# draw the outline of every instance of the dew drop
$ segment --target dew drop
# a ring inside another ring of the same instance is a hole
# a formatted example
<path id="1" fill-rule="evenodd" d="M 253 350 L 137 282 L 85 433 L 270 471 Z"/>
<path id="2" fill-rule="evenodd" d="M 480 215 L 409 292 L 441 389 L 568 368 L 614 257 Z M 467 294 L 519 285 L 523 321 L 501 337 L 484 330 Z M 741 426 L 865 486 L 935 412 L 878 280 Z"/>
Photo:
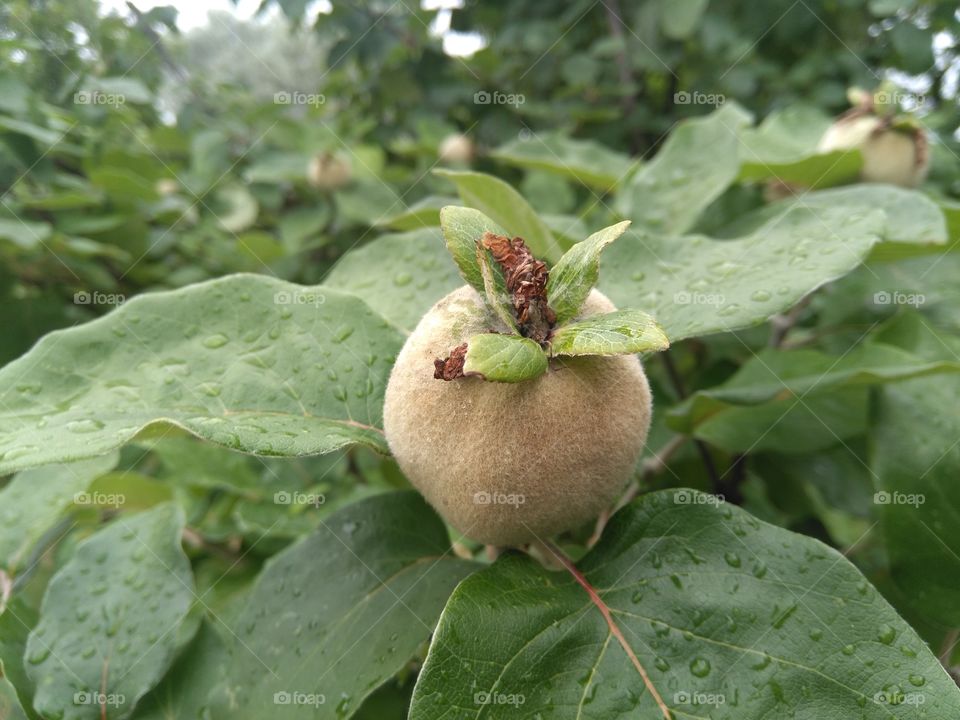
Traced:
<path id="1" fill-rule="evenodd" d="M 693 675 L 699 678 L 703 678 L 710 674 L 711 668 L 710 662 L 703 658 L 697 657 L 690 664 L 690 670 Z"/>
<path id="2" fill-rule="evenodd" d="M 228 343 L 229 339 L 221 333 L 217 333 L 207 337 L 203 341 L 204 346 L 210 349 L 216 349 L 222 347 Z"/>
<path id="3" fill-rule="evenodd" d="M 894 628 L 887 624 L 883 624 L 878 629 L 878 638 L 883 644 L 890 645 L 896 637 L 896 632 Z"/>

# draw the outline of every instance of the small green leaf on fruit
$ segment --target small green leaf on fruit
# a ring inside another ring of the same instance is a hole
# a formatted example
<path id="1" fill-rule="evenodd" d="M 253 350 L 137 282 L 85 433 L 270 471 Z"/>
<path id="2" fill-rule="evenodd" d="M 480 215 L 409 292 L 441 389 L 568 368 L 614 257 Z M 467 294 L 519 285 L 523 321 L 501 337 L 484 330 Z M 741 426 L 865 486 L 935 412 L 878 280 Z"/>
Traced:
<path id="1" fill-rule="evenodd" d="M 509 329 L 516 332 L 518 329 L 509 292 L 506 286 L 506 281 L 499 265 L 494 259 L 490 250 L 486 248 L 482 242 L 476 242 L 476 259 L 482 275 L 484 297 L 488 306 L 505 325 Z"/>
<path id="2" fill-rule="evenodd" d="M 515 335 L 509 335 L 489 333 L 473 336 L 467 343 L 467 351 L 463 371 L 465 375 L 477 374 L 489 381 L 514 383 L 533 379 L 543 374 L 547 369 L 547 356 L 543 349 L 535 341 Z"/>
<path id="3" fill-rule="evenodd" d="M 548 303 L 558 316 L 556 322 L 561 324 L 577 315 L 599 276 L 599 258 L 603 249 L 623 234 L 630 225 L 630 221 L 624 221 L 598 231 L 574 246 L 564 254 L 550 273 L 547 289 Z"/>
<path id="4" fill-rule="evenodd" d="M 592 316 L 580 321 L 565 325 L 555 332 L 550 342 L 551 356 L 610 355 L 641 353 L 665 350 L 670 344 L 665 333 L 651 316 L 639 310 L 620 310 L 605 314 Z"/>
<path id="5" fill-rule="evenodd" d="M 477 241 L 487 232 L 507 236 L 507 232 L 496 223 L 480 211 L 470 208 L 455 206 L 447 206 L 440 210 L 440 223 L 445 243 L 465 281 L 482 294 L 485 289 L 483 276 L 477 257 Z"/>

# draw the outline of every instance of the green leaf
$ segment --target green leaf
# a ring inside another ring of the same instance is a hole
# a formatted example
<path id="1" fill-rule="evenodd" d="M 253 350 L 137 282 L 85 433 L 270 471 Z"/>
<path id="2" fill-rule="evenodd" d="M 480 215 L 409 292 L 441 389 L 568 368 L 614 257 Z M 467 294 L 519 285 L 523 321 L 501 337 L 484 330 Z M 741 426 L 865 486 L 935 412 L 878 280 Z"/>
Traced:
<path id="1" fill-rule="evenodd" d="M 747 128 L 742 131 L 740 154 L 742 162 L 739 175 L 740 181 L 757 181 L 774 180 L 798 185 L 797 194 L 807 188 L 819 188 L 855 181 L 862 165 L 862 159 L 858 150 L 819 153 L 817 148 L 820 139 L 831 123 L 831 118 L 816 106 L 794 105 L 772 113 L 756 128 Z"/>
<path id="2" fill-rule="evenodd" d="M 870 440 L 870 467 L 876 491 L 873 506 L 881 521 L 894 582 L 903 590 L 908 602 L 933 621 L 945 627 L 960 627 L 960 606 L 956 603 L 960 589 L 960 540 L 955 530 L 960 513 L 960 443 L 960 423 L 956 411 L 960 397 L 960 379 L 952 377 L 918 379 L 885 387 L 877 394 L 871 417 Z M 918 315 L 902 317 L 880 334 L 885 340 L 896 341 L 931 361 L 960 362 L 960 338 L 937 331 Z"/>
<path id="3" fill-rule="evenodd" d="M 29 250 L 34 249 L 50 237 L 53 231 L 52 226 L 46 222 L 26 221 L 16 218 L 0 218 L 0 239 L 7 240 L 23 249 Z"/>
<path id="4" fill-rule="evenodd" d="M 440 225 L 440 212 L 444 207 L 455 204 L 458 199 L 450 197 L 430 195 L 414 203 L 398 213 L 379 221 L 378 224 L 402 231 L 409 230 L 417 230 L 428 227 L 434 227 Z"/>
<path id="5" fill-rule="evenodd" d="M 95 321 L 46 335 L 30 352 L 0 370 L 0 403 L 5 408 L 0 424 L 0 474 L 42 464 L 91 457 L 120 446 L 149 425 L 177 425 L 204 439 L 244 452 L 286 456 L 325 453 L 355 442 L 386 452 L 381 425 L 384 386 L 403 338 L 358 298 L 329 288 L 308 288 L 261 276 L 236 275 L 174 291 L 143 294 Z"/>
<path id="6" fill-rule="evenodd" d="M 135 720 L 175 720 L 181 718 L 202 718 L 208 711 L 211 695 L 218 690 L 225 680 L 228 659 L 225 645 L 209 622 L 204 622 L 191 643 L 169 671 L 160 684 L 144 697 L 133 716 Z"/>
<path id="7" fill-rule="evenodd" d="M 645 312 L 627 309 L 593 316 L 564 325 L 556 330 L 550 339 L 550 351 L 552 356 L 607 355 L 643 353 L 664 350 L 669 347 L 669 340 L 655 320 Z"/>
<path id="8" fill-rule="evenodd" d="M 853 270 L 869 252 L 883 227 L 883 215 L 878 211 L 862 213 L 843 208 L 810 209 L 797 206 L 762 226 L 749 236 L 732 240 L 716 241 L 699 235 L 673 238 L 645 237 L 629 232 L 605 252 L 605 270 L 598 287 L 619 306 L 641 308 L 655 317 L 672 342 L 695 336 L 752 326 L 787 308 L 818 287 Z"/>
<path id="9" fill-rule="evenodd" d="M 635 221 L 638 228 L 671 235 L 680 234 L 690 229 L 707 206 L 722 194 L 736 178 L 739 170 L 738 134 L 750 117 L 736 105 L 728 104 L 704 118 L 683 121 L 670 135 L 663 147 L 652 161 L 640 169 L 618 193 L 615 206 L 620 214 Z"/>
<path id="10" fill-rule="evenodd" d="M 407 233 L 385 235 L 345 254 L 332 269 L 324 282 L 325 286 L 349 292 L 360 297 L 372 308 L 399 328 L 410 332 L 432 305 L 447 294 L 463 284 L 463 280 L 444 245 L 443 239 L 436 229 L 424 229 Z M 471 248 L 474 267 L 476 267 L 475 250 Z M 484 291 L 481 277 L 479 291 Z"/>
<path id="11" fill-rule="evenodd" d="M 952 717 L 960 713 L 960 692 L 923 641 L 847 559 L 815 539 L 760 522 L 742 510 L 691 490 L 667 490 L 646 495 L 614 516 L 601 541 L 578 565 L 674 717 L 757 719 L 789 717 L 833 720 L 917 717 L 917 704 L 930 717 Z M 542 716 L 557 720 L 580 718 L 658 718 L 662 716 L 631 661 L 585 590 L 566 573 L 549 572 L 528 557 L 512 553 L 462 582 L 446 606 L 414 692 L 410 720 L 432 720 L 458 707 L 458 717 Z"/>
<path id="12" fill-rule="evenodd" d="M 476 250 L 477 265 L 480 269 L 484 287 L 483 294 L 487 307 L 497 316 L 508 330 L 518 332 L 517 321 L 514 316 L 514 311 L 511 296 L 506 287 L 506 282 L 501 268 L 494 259 L 491 252 L 480 243 L 476 243 Z"/>
<path id="13" fill-rule="evenodd" d="M 884 210 L 886 222 L 882 232 L 882 242 L 876 246 L 870 256 L 871 260 L 893 260 L 942 250 L 949 239 L 944 214 L 935 202 L 919 191 L 879 184 L 860 184 L 854 186 L 807 193 L 775 203 L 742 217 L 723 234 L 728 235 L 750 232 L 795 208 L 806 208 L 816 212 L 831 209 L 847 208 L 851 212 L 866 213 L 876 209 Z"/>
<path id="14" fill-rule="evenodd" d="M 237 623 L 238 633 L 230 648 L 231 657 L 228 668 L 232 706 L 219 717 L 260 719 L 278 714 L 275 693 L 313 695 L 317 704 L 290 704 L 282 716 L 333 720 L 349 716 L 372 691 L 407 664 L 429 636 L 453 587 L 478 566 L 452 555 L 446 527 L 418 494 L 410 492 L 378 496 L 349 506 L 328 519 L 323 528 L 273 557 L 250 593 Z"/>
<path id="15" fill-rule="evenodd" d="M 466 171 L 434 170 L 437 175 L 447 178 L 456 185 L 462 201 L 467 205 L 480 211 L 508 231 L 496 233 L 510 238 L 517 236 L 523 238 L 532 253 L 539 259 L 555 263 L 563 252 L 546 225 L 517 191 L 504 181 L 487 174 Z M 443 226 L 443 213 L 441 213 L 441 223 Z"/>
<path id="16" fill-rule="evenodd" d="M 495 333 L 486 333 L 471 337 L 467 343 L 467 352 L 463 369 L 465 374 L 478 374 L 488 381 L 514 383 L 533 379 L 546 372 L 548 363 L 546 354 L 537 342 L 520 336 Z"/>
<path id="17" fill-rule="evenodd" d="M 557 324 L 561 325 L 577 315 L 599 276 L 600 255 L 603 249 L 623 234 L 630 225 L 630 221 L 624 221 L 603 229 L 593 234 L 567 251 L 550 271 L 547 287 L 548 304 L 556 312 Z"/>
<path id="18" fill-rule="evenodd" d="M 68 507 L 75 502 L 85 504 L 83 496 L 95 478 L 111 470 L 119 459 L 115 452 L 104 456 L 80 462 L 44 466 L 19 473 L 0 491 L 0 567 L 12 576 L 22 567 L 32 549 L 41 538 L 56 522 Z"/>
<path id="19" fill-rule="evenodd" d="M 807 454 L 825 450 L 867 433 L 869 396 L 867 387 L 854 385 L 840 388 L 831 393 L 815 394 L 801 400 L 791 396 L 776 399 L 762 405 L 730 407 L 727 411 L 708 418 L 695 428 L 692 436 L 729 453 L 754 453 L 773 451 L 789 454 Z"/>
<path id="20" fill-rule="evenodd" d="M 893 578 L 910 602 L 932 620 L 948 627 L 960 627 L 960 540 L 955 530 L 960 514 L 960 444 L 960 424 L 956 412 L 960 398 L 960 381 L 956 378 L 927 378 L 884 388 L 879 395 L 872 418 L 871 463 L 877 491 L 874 504 L 882 522 Z"/>
<path id="21" fill-rule="evenodd" d="M 441 227 L 445 243 L 464 280 L 480 293 L 485 292 L 485 284 L 477 253 L 478 242 L 486 232 L 510 238 L 509 233 L 479 210 L 455 206 L 447 206 L 440 211 Z"/>
<path id="22" fill-rule="evenodd" d="M 37 622 L 37 610 L 25 600 L 25 594 L 19 591 L 7 601 L 6 606 L 0 614 L 0 676 L 10 681 L 14 687 L 20 703 L 28 711 L 31 718 L 36 717 L 29 705 L 34 689 L 26 673 L 24 657 L 28 635 Z M 5 718 L 2 711 L 2 700 L 0 700 L 0 718 Z"/>
<path id="23" fill-rule="evenodd" d="M 683 40 L 690 36 L 697 27 L 708 4 L 709 0 L 660 0 L 659 5 L 662 29 L 665 37 L 675 40 Z"/>
<path id="24" fill-rule="evenodd" d="M 492 152 L 492 156 L 508 164 L 527 169 L 545 170 L 577 181 L 601 192 L 611 191 L 630 174 L 638 162 L 595 141 L 573 139 L 559 133 L 547 133 L 513 140 Z"/>
<path id="25" fill-rule="evenodd" d="M 37 687 L 33 705 L 40 714 L 73 720 L 129 717 L 139 699 L 159 681 L 171 663 L 182 640 L 180 636 L 194 597 L 192 573 L 180 544 L 184 521 L 182 510 L 171 504 L 138 515 L 120 517 L 77 547 L 74 556 L 53 577 L 44 597 L 39 622 L 29 636 L 26 654 L 28 675 Z"/>
<path id="26" fill-rule="evenodd" d="M 759 181 L 772 180 L 797 185 L 795 193 L 800 194 L 808 188 L 825 188 L 853 181 L 858 177 L 863 160 L 858 150 L 840 151 L 832 151 L 824 153 L 813 153 L 792 159 L 776 160 L 765 160 L 760 156 L 745 149 L 742 153 L 744 160 L 740 172 L 739 179 L 743 181 Z"/>
<path id="27" fill-rule="evenodd" d="M 802 398 L 812 393 L 830 393 L 842 387 L 888 383 L 935 373 L 960 372 L 960 361 L 929 361 L 896 347 L 874 342 L 859 346 L 838 358 L 815 350 L 801 350 L 783 351 L 764 349 L 747 361 L 729 380 L 715 387 L 697 392 L 669 411 L 668 424 L 675 430 L 689 434 L 699 425 L 733 407 L 758 405 L 769 401 Z"/>

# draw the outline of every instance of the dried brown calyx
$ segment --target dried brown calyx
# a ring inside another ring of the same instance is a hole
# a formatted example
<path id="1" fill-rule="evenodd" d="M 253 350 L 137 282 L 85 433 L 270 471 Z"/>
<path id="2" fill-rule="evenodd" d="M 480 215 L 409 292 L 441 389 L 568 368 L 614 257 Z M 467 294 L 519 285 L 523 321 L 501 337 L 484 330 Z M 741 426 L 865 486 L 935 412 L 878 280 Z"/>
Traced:
<path id="1" fill-rule="evenodd" d="M 517 237 L 510 239 L 486 231 L 479 242 L 491 252 L 494 258 L 503 270 L 506 284 L 517 321 L 520 334 L 543 344 L 548 338 L 556 320 L 556 315 L 547 302 L 546 290 L 549 273 L 545 264 L 534 257 L 521 238 Z"/>
<path id="2" fill-rule="evenodd" d="M 463 343 L 452 350 L 446 359 L 434 359 L 434 378 L 437 379 L 448 381 L 460 378 L 464 376 L 463 370 L 467 348 L 467 343 Z"/>

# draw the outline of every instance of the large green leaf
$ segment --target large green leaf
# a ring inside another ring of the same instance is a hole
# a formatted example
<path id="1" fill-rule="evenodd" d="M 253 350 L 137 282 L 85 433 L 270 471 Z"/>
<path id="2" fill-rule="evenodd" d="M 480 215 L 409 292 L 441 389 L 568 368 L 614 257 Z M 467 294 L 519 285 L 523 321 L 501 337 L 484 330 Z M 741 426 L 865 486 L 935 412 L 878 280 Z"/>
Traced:
<path id="1" fill-rule="evenodd" d="M 551 263 L 558 261 L 562 251 L 549 229 L 520 194 L 506 182 L 487 174 L 465 171 L 435 170 L 435 173 L 452 181 L 456 186 L 462 200 L 465 204 L 480 211 L 508 231 L 503 235 L 523 237 L 534 256 Z"/>
<path id="2" fill-rule="evenodd" d="M 927 360 L 894 346 L 871 342 L 860 346 L 839 358 L 814 350 L 781 351 L 765 349 L 750 359 L 728 380 L 721 385 L 697 392 L 669 412 L 669 425 L 675 430 L 690 433 L 699 425 L 718 416 L 733 407 L 757 405 L 774 400 L 801 398 L 813 392 L 828 393 L 845 386 L 878 384 L 943 372 L 960 372 L 960 360 Z"/>
<path id="3" fill-rule="evenodd" d="M 575 245 L 563 255 L 559 261 L 550 271 L 547 287 L 548 304 L 556 313 L 556 323 L 561 324 L 577 315 L 599 276 L 600 255 L 603 249 L 623 234 L 629 225 L 629 221 L 624 221 L 598 231 Z"/>
<path id="4" fill-rule="evenodd" d="M 534 341 L 517 335 L 487 333 L 471 337 L 468 341 L 468 348 L 463 369 L 465 374 L 478 374 L 488 381 L 499 382 L 520 382 L 538 377 L 546 372 L 548 364 L 547 357 L 540 345 Z"/>
<path id="5" fill-rule="evenodd" d="M 102 318 L 73 328 L 48 334 L 28 354 L 0 369 L 0 474 L 35 465 L 90 457 L 120 446 L 149 425 L 177 425 L 205 439 L 237 450 L 266 455 L 300 455 L 328 452 L 354 442 L 385 451 L 381 424 L 383 391 L 402 336 L 357 297 L 329 288 L 308 288 L 260 276 L 236 275 L 174 291 L 140 295 Z"/>
<path id="6" fill-rule="evenodd" d="M 738 133 L 750 119 L 738 106 L 729 104 L 704 118 L 684 121 L 671 134 L 662 148 L 651 162 L 640 169 L 618 192 L 615 209 L 623 216 L 634 220 L 637 228 L 670 235 L 683 233 L 692 227 L 703 210 L 736 179 L 739 168 Z"/>
<path id="7" fill-rule="evenodd" d="M 814 539 L 760 522 L 742 510 L 691 490 L 669 490 L 647 495 L 614 516 L 601 541 L 578 566 L 675 717 L 748 720 L 791 717 L 824 720 L 916 718 L 918 702 L 927 717 L 953 717 L 960 713 L 960 691 L 921 639 L 848 560 Z M 591 598 L 568 574 L 548 571 L 529 558 L 513 553 L 461 583 L 447 604 L 414 693 L 410 719 L 531 717 L 610 720 L 663 717 L 634 665 Z"/>
<path id="8" fill-rule="evenodd" d="M 910 602 L 926 616 L 947 627 L 960 627 L 960 539 L 956 531 L 960 515 L 960 424 L 956 409 L 960 400 L 960 379 L 952 377 L 918 379 L 884 388 L 878 393 L 871 417 L 871 473 L 875 486 L 874 507 L 879 516 L 886 539 L 893 578 Z M 960 338 L 940 333 L 918 315 L 910 315 L 887 327 L 881 335 L 885 341 L 896 342 L 932 361 L 960 362 Z"/>
<path id="9" fill-rule="evenodd" d="M 398 327 L 409 332 L 436 301 L 464 283 L 438 231 L 432 229 L 386 235 L 345 254 L 334 267 L 324 281 L 325 286 L 346 291 L 359 296 L 372 308 Z"/>
<path id="10" fill-rule="evenodd" d="M 553 356 L 609 355 L 643 353 L 664 350 L 669 346 L 669 341 L 654 319 L 644 312 L 635 310 L 618 310 L 605 314 L 593 315 L 561 327 L 555 331 L 550 340 L 550 351 Z"/>
<path id="11" fill-rule="evenodd" d="M 455 204 L 458 199 L 451 197 L 430 195 L 416 202 L 396 214 L 382 220 L 378 220 L 377 224 L 404 231 L 438 226 L 440 222 L 440 211 L 443 207 Z"/>
<path id="12" fill-rule="evenodd" d="M 614 151 L 595 141 L 573 139 L 558 133 L 548 133 L 514 140 L 493 151 L 492 156 L 506 163 L 523 168 L 545 170 L 570 178 L 603 192 L 612 190 L 628 176 L 637 165 L 637 161 Z"/>
<path id="13" fill-rule="evenodd" d="M 862 213 L 878 208 L 886 213 L 886 222 L 882 232 L 882 242 L 873 250 L 872 259 L 890 260 L 942 250 L 948 239 L 946 221 L 943 213 L 936 203 L 919 191 L 879 184 L 861 184 L 853 186 L 807 193 L 775 203 L 740 218 L 724 233 L 730 236 L 752 231 L 794 208 L 808 208 L 814 211 L 842 208 Z"/>
<path id="14" fill-rule="evenodd" d="M 478 258 L 478 243 L 486 232 L 502 236 L 511 237 L 509 233 L 479 210 L 456 206 L 449 206 L 441 209 L 440 220 L 444 240 L 446 247 L 460 271 L 461 276 L 480 293 L 484 293 L 486 284 Z"/>
<path id="15" fill-rule="evenodd" d="M 185 517 L 177 506 L 165 505 L 134 516 L 120 517 L 80 545 L 65 566 L 53 578 L 44 596 L 39 623 L 29 636 L 26 653 L 28 675 L 37 688 L 33 706 L 41 715 L 73 720 L 129 717 L 139 699 L 161 679 L 184 639 L 180 634 L 191 625 L 185 622 L 194 598 L 192 572 L 180 544 Z"/>
<path id="16" fill-rule="evenodd" d="M 284 718 L 340 719 L 349 716 L 375 688 L 405 665 L 431 633 L 446 600 L 456 584 L 478 566 L 452 555 L 445 526 L 417 493 L 404 493 L 374 497 L 347 507 L 328 519 L 323 528 L 272 558 L 249 595 L 230 652 L 228 697 L 233 701 L 213 716 L 242 719 L 275 716 L 281 703 Z"/>
<path id="17" fill-rule="evenodd" d="M 741 134 L 741 164 L 739 179 L 750 181 L 772 180 L 798 185 L 797 194 L 808 188 L 826 187 L 856 180 L 863 162 L 858 150 L 819 153 L 817 147 L 821 137 L 831 123 L 831 119 L 817 107 L 797 105 L 772 113 L 756 128 L 747 128 Z"/>
<path id="18" fill-rule="evenodd" d="M 78 501 L 83 504 L 83 495 L 95 478 L 113 468 L 118 460 L 115 452 L 91 460 L 40 467 L 18 473 L 0 492 L 0 567 L 12 576 L 22 567 L 30 551 L 70 505 Z"/>
<path id="19" fill-rule="evenodd" d="M 757 324 L 793 305 L 810 291 L 853 270 L 862 261 L 878 238 L 885 220 L 881 211 L 854 212 L 847 208 L 811 209 L 797 206 L 768 221 L 748 236 L 719 242 L 699 235 L 676 238 L 646 237 L 630 232 L 607 249 L 599 286 L 618 306 L 640 308 L 654 315 L 672 342 L 694 336 L 732 330 Z"/>
<path id="20" fill-rule="evenodd" d="M 211 623 L 203 623 L 196 636 L 159 685 L 143 698 L 134 715 L 135 720 L 178 720 L 188 718 L 203 718 L 208 712 L 212 694 L 218 691 L 225 680 L 228 660 L 225 645 Z M 233 631 L 225 629 L 226 634 Z"/>

